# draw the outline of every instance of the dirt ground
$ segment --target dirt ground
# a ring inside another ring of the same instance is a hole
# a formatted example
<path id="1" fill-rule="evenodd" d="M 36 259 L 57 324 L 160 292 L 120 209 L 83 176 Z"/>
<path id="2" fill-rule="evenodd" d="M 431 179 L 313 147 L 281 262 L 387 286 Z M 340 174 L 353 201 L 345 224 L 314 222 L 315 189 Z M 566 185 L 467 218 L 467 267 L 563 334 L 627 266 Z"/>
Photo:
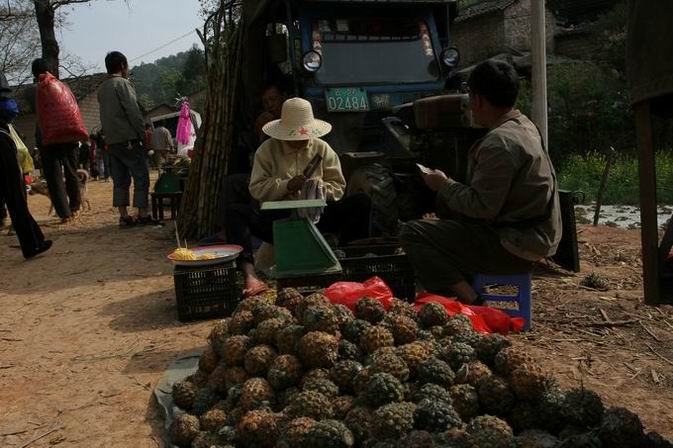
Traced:
<path id="1" fill-rule="evenodd" d="M 171 266 L 164 257 L 175 246 L 169 229 L 145 228 L 119 230 L 111 201 L 112 184 L 92 182 L 87 193 L 93 208 L 76 223 L 63 228 L 47 217 L 48 201 L 42 197 L 30 197 L 31 208 L 55 246 L 48 255 L 24 263 L 14 238 L 1 231 L 0 248 L 0 447 L 66 446 L 71 447 L 162 447 L 163 419 L 151 391 L 171 361 L 202 346 L 212 322 L 182 324 L 176 320 Z M 512 337 L 516 344 L 528 346 L 565 387 L 583 384 L 600 392 L 607 404 L 627 407 L 639 413 L 646 427 L 673 439 L 673 307 L 650 308 L 642 305 L 638 231 L 580 226 L 579 238 L 583 267 L 579 275 L 542 267 L 534 280 L 534 331 Z M 583 277 L 594 270 L 609 279 L 609 291 L 597 291 L 578 286 Z"/>

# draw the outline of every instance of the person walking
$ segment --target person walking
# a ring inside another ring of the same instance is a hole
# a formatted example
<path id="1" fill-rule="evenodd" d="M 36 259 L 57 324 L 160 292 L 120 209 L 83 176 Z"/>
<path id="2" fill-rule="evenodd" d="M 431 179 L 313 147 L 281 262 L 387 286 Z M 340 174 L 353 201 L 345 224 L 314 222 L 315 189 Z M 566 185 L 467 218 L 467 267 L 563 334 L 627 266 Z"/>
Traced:
<path id="1" fill-rule="evenodd" d="M 9 125 L 18 115 L 19 111 L 16 102 L 10 95 L 10 90 L 4 74 L 0 73 L 0 204 L 6 204 L 14 229 L 19 240 L 23 256 L 28 259 L 46 251 L 52 246 L 52 241 L 45 239 L 38 225 L 30 214 L 26 200 L 24 179 L 18 162 L 16 145 L 9 131 Z"/>
<path id="2" fill-rule="evenodd" d="M 96 135 L 97 156 L 97 160 L 99 171 L 99 176 L 103 178 L 104 183 L 109 181 L 110 173 L 110 159 L 104 133 L 101 128 Z"/>
<path id="3" fill-rule="evenodd" d="M 98 93 L 101 123 L 105 132 L 111 166 L 111 172 L 114 184 L 113 205 L 119 209 L 119 224 L 122 228 L 136 225 L 157 224 L 148 214 L 149 189 L 149 166 L 147 162 L 147 154 L 143 147 L 143 141 L 145 137 L 145 130 L 143 117 L 138 105 L 135 90 L 128 78 L 129 71 L 127 58 L 120 52 L 114 51 L 106 54 L 105 63 L 109 77 L 101 86 Z M 128 213 L 131 179 L 133 179 L 134 188 L 133 205 L 137 210 L 137 214 L 134 218 Z"/>
<path id="4" fill-rule="evenodd" d="M 65 143 L 46 145 L 42 142 L 42 130 L 38 127 L 36 138 L 40 154 L 42 166 L 51 201 L 57 214 L 61 219 L 62 223 L 67 223 L 79 216 L 81 205 L 81 194 L 77 175 L 80 153 L 80 143 L 76 141 Z M 32 62 L 32 72 L 35 82 L 39 82 L 40 77 L 48 73 L 47 64 L 44 59 L 38 58 Z M 36 107 L 39 122 L 40 108 Z"/>

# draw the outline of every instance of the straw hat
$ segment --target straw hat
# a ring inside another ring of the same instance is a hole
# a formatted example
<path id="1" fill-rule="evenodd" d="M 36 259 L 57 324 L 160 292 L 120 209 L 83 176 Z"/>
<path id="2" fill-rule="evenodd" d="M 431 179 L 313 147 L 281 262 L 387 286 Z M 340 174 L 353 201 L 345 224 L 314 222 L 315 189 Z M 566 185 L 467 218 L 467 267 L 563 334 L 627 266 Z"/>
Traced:
<path id="1" fill-rule="evenodd" d="M 275 139 L 289 141 L 293 141 L 308 140 L 312 138 L 319 138 L 329 133 L 333 127 L 325 121 L 315 119 L 311 105 L 308 101 L 300 98 L 292 98 L 285 101 L 283 105 L 280 119 L 269 122 L 263 128 L 263 132 L 267 135 Z"/>

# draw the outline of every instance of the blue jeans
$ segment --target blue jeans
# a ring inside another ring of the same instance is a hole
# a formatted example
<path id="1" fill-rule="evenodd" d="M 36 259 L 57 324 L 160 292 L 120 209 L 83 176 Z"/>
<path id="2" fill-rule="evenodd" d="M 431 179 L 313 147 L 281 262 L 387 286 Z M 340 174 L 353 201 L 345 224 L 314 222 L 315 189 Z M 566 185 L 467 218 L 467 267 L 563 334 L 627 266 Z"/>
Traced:
<path id="1" fill-rule="evenodd" d="M 114 187 L 113 192 L 113 207 L 130 206 L 130 191 L 131 179 L 133 179 L 134 189 L 133 206 L 140 209 L 147 209 L 150 183 L 149 176 L 149 168 L 146 153 L 138 141 L 133 141 L 129 143 L 111 144 L 108 150 Z"/>

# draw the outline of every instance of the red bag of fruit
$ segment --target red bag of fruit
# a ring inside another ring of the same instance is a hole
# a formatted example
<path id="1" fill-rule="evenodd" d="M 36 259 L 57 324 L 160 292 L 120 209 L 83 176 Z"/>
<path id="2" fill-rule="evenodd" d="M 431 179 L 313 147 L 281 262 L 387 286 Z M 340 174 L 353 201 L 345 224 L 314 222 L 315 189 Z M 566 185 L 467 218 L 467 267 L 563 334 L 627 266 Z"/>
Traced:
<path id="1" fill-rule="evenodd" d="M 329 298 L 332 303 L 346 305 L 350 310 L 355 310 L 355 305 L 362 297 L 368 297 L 376 299 L 383 305 L 385 309 L 388 309 L 393 297 L 393 293 L 383 280 L 378 277 L 374 277 L 362 283 L 352 282 L 337 282 L 333 284 L 325 290 L 325 295 Z"/>
<path id="2" fill-rule="evenodd" d="M 43 145 L 49 145 L 61 143 L 68 143 L 88 140 L 88 133 L 83 122 L 76 98 L 68 86 L 57 79 L 50 73 L 40 75 L 37 88 L 36 101 L 38 122 L 41 133 Z"/>
<path id="3" fill-rule="evenodd" d="M 446 309 L 449 316 L 453 316 L 457 314 L 463 314 L 470 318 L 475 331 L 482 333 L 498 333 L 506 335 L 510 332 L 521 332 L 526 322 L 523 318 L 511 317 L 503 311 L 498 309 L 481 306 L 464 305 L 456 300 L 436 295 L 424 293 L 418 295 L 414 305 L 418 311 L 425 303 L 439 303 Z"/>

